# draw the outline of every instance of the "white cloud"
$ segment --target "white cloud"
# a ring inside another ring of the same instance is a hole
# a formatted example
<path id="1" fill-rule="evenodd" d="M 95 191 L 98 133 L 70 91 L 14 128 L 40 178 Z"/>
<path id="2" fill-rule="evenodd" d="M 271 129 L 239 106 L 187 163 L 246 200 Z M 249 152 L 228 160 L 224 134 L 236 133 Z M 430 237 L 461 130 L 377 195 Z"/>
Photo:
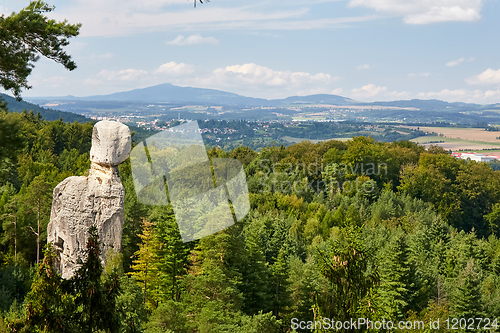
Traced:
<path id="1" fill-rule="evenodd" d="M 186 38 L 182 35 L 178 35 L 174 40 L 166 42 L 167 45 L 187 45 L 204 44 L 208 44 L 217 45 L 220 43 L 219 42 L 216 38 L 212 37 L 203 37 L 199 34 L 195 34 L 197 35 L 192 35 Z"/>
<path id="2" fill-rule="evenodd" d="M 176 85 L 206 88 L 219 89 L 236 93 L 243 95 L 264 98 L 281 98 L 296 95 L 303 95 L 324 93 L 329 94 L 342 94 L 342 89 L 335 87 L 337 82 L 340 78 L 327 73 L 316 73 L 285 71 L 281 71 L 252 63 L 232 65 L 210 71 L 197 71 L 193 65 L 182 63 L 178 63 L 171 61 L 160 66 L 155 70 L 149 71 L 133 69 L 119 70 L 103 70 L 98 74 L 85 80 L 84 84 L 90 86 L 108 86 L 112 84 L 123 89 L 133 89 L 143 85 L 151 86 L 162 83 L 168 82 Z"/>
<path id="3" fill-rule="evenodd" d="M 463 56 L 462 58 L 458 58 L 460 59 L 450 61 L 447 63 L 446 64 L 447 67 L 453 67 L 458 65 L 465 61 L 465 59 Z"/>
<path id="4" fill-rule="evenodd" d="M 477 75 L 470 78 L 466 79 L 466 82 L 472 85 L 483 85 L 500 84 L 500 68 L 499 70 L 495 70 L 491 68 L 488 68 L 488 69 L 481 73 Z"/>
<path id="5" fill-rule="evenodd" d="M 428 99 L 459 100 L 465 97 L 468 93 L 469 92 L 465 89 L 459 89 L 453 90 L 447 89 L 443 89 L 443 90 L 435 92 L 424 92 L 418 93 L 418 98 Z"/>
<path id="6" fill-rule="evenodd" d="M 281 98 L 299 94 L 299 95 L 321 93 L 332 93 L 335 87 L 333 86 L 340 78 L 327 73 L 316 73 L 285 71 L 281 71 L 252 63 L 246 63 L 217 68 L 210 72 L 195 72 L 189 76 L 171 77 L 168 82 L 179 85 L 218 89 L 224 90 L 248 96 L 263 98 Z"/>
<path id="7" fill-rule="evenodd" d="M 207 26 L 210 30 L 225 29 L 233 29 L 241 24 L 247 29 L 249 25 L 260 30 L 260 23 L 267 23 L 276 21 L 286 23 L 290 20 L 294 20 L 308 13 L 308 8 L 283 9 L 262 11 L 256 11 L 250 4 L 234 8 L 226 8 L 212 4 L 208 6 L 201 6 L 195 10 L 183 0 L 174 2 L 183 5 L 173 7 L 166 11 L 159 1 L 150 1 L 146 3 L 129 0 L 110 0 L 106 1 L 96 0 L 75 1 L 75 4 L 51 13 L 51 18 L 62 20 L 66 19 L 71 22 L 82 22 L 81 36 L 124 36 L 146 32 L 170 30 L 174 28 L 186 30 L 206 30 Z M 299 24 L 294 29 L 302 29 Z"/>
<path id="8" fill-rule="evenodd" d="M 121 0 L 77 0 L 70 2 L 66 6 L 50 14 L 51 18 L 58 20 L 66 19 L 71 22 L 82 22 L 80 36 L 84 37 L 93 36 L 125 36 L 154 31 L 163 31 L 182 30 L 187 31 L 242 30 L 246 31 L 279 30 L 302 30 L 336 28 L 344 28 L 356 23 L 376 19 L 377 15 L 348 17 L 333 17 L 310 19 L 310 9 L 315 3 L 328 2 L 324 1 L 311 2 L 305 1 L 300 6 L 272 5 L 267 1 L 247 2 L 240 2 L 220 1 L 201 6 L 195 9 L 183 0 L 162 1 L 158 0 L 143 1 Z M 190 37 L 186 37 L 182 40 L 175 39 L 171 42 L 184 42 Z M 210 43 L 216 42 L 210 38 Z"/>
<path id="9" fill-rule="evenodd" d="M 431 73 L 427 72 L 421 72 L 419 73 L 408 73 L 408 77 L 427 77 L 431 76 Z"/>
<path id="10" fill-rule="evenodd" d="M 422 92 L 417 94 L 417 98 L 428 99 L 437 99 L 444 100 L 450 102 L 457 102 L 480 103 L 486 104 L 491 103 L 498 103 L 500 96 L 500 90 L 485 90 L 487 91 L 479 90 L 457 89 L 456 90 L 445 89 L 435 92 Z"/>
<path id="11" fill-rule="evenodd" d="M 343 88 L 337 88 L 333 90 L 329 93 L 331 94 L 338 95 L 342 95 L 343 93 Z"/>
<path id="12" fill-rule="evenodd" d="M 339 78 L 325 73 L 312 74 L 305 72 L 277 71 L 270 68 L 251 63 L 240 65 L 234 65 L 214 70 L 212 76 L 215 81 L 223 82 L 229 85 L 233 84 L 254 85 L 261 85 L 273 87 L 280 87 L 284 86 L 291 87 L 297 87 L 308 84 L 327 84 L 337 80 Z"/>
<path id="13" fill-rule="evenodd" d="M 383 93 L 386 93 L 388 89 L 384 86 L 377 86 L 373 84 L 369 84 L 360 88 L 356 88 L 351 90 L 351 93 L 353 97 L 358 98 L 369 98 L 374 97 Z"/>
<path id="14" fill-rule="evenodd" d="M 350 6 L 362 6 L 372 8 L 379 12 L 395 15 L 403 17 L 403 21 L 408 24 L 426 24 L 438 22 L 459 21 L 467 22 L 476 21 L 481 18 L 482 0 L 435 0 L 431 1 L 427 0 L 350 0 Z"/>
<path id="15" fill-rule="evenodd" d="M 370 65 L 366 64 L 362 64 L 364 65 L 360 65 L 355 68 L 358 70 L 366 70 L 371 68 Z"/>
<path id="16" fill-rule="evenodd" d="M 171 61 L 173 62 L 169 62 L 162 65 L 156 70 L 156 74 L 174 75 L 175 76 L 181 75 L 190 74 L 194 72 L 194 66 L 188 64 L 182 63 L 178 63 Z"/>
<path id="17" fill-rule="evenodd" d="M 108 81 L 116 80 L 119 81 L 133 81 L 138 79 L 138 78 L 146 76 L 149 72 L 142 70 L 130 69 L 127 69 L 118 71 L 108 70 L 103 70 L 96 76 L 98 77 Z"/>
<path id="18" fill-rule="evenodd" d="M 378 86 L 374 84 L 368 84 L 359 88 L 352 89 L 350 97 L 354 99 L 363 100 L 373 100 L 376 96 L 376 99 L 381 100 L 406 99 L 410 97 L 411 93 L 405 91 L 401 92 L 395 91 L 391 91 L 385 86 Z"/>

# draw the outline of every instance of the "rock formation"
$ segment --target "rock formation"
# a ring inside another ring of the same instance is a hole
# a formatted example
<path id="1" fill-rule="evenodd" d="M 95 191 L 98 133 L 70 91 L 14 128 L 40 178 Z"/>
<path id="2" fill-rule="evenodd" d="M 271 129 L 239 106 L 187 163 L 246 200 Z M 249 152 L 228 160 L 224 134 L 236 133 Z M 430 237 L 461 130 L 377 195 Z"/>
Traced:
<path id="1" fill-rule="evenodd" d="M 67 178 L 54 188 L 51 215 L 47 233 L 47 241 L 52 243 L 57 254 L 56 268 L 61 273 L 63 278 L 69 279 L 79 267 L 84 260 L 89 228 L 93 225 L 97 226 L 101 247 L 101 259 L 105 264 L 105 257 L 108 250 L 121 251 L 121 243 L 124 218 L 124 205 L 125 191 L 120 179 L 117 166 L 128 158 L 131 148 L 131 138 L 129 128 L 119 122 L 107 121 L 101 121 L 94 125 L 92 140 L 92 146 L 90 154 L 91 166 L 88 177 L 83 176 Z"/>

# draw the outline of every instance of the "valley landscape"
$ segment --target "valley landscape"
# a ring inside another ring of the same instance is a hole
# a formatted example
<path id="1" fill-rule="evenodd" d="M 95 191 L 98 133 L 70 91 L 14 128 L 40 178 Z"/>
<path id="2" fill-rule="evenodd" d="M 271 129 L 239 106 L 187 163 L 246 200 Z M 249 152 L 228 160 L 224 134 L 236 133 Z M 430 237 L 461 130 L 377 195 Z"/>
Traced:
<path id="1" fill-rule="evenodd" d="M 326 94 L 291 97 L 271 100 L 247 97 L 219 90 L 176 86 L 169 83 L 155 86 L 112 94 L 83 97 L 66 96 L 62 97 L 34 97 L 26 99 L 44 108 L 61 111 L 67 116 L 73 114 L 95 120 L 105 119 L 116 120 L 137 128 L 155 131 L 168 128 L 173 124 L 189 120 L 198 120 L 204 130 L 203 137 L 208 145 L 228 149 L 243 145 L 256 149 L 275 144 L 287 145 L 304 140 L 315 142 L 331 139 L 346 140 L 359 135 L 372 137 L 380 141 L 409 140 L 427 146 L 434 144 L 453 151 L 468 150 L 478 151 L 500 149 L 500 104 L 484 105 L 468 103 L 449 103 L 437 100 L 414 100 L 366 103 L 335 95 Z"/>

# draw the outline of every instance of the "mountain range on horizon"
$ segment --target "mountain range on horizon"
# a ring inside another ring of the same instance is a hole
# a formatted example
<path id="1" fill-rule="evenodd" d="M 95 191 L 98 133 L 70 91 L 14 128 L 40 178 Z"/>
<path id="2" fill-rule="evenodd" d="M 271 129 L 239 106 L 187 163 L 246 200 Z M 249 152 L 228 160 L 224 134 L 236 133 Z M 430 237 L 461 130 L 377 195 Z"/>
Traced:
<path id="1" fill-rule="evenodd" d="M 345 105 L 355 104 L 354 100 L 337 95 L 321 94 L 305 96 L 292 96 L 282 99 L 268 99 L 243 96 L 238 94 L 215 89 L 188 87 L 178 86 L 168 83 L 121 92 L 104 95 L 97 95 L 82 97 L 69 96 L 49 97 L 32 97 L 26 99 L 32 101 L 50 100 L 67 101 L 103 101 L 157 103 L 201 103 L 211 105 L 218 105 L 259 106 L 274 106 L 285 105 L 295 103 L 319 103 Z"/>
<path id="2" fill-rule="evenodd" d="M 102 101 L 129 102 L 185 104 L 190 103 L 195 103 L 207 105 L 248 106 L 273 106 L 278 107 L 293 104 L 328 104 L 341 106 L 354 105 L 371 105 L 401 107 L 411 107 L 427 109 L 431 109 L 435 108 L 444 109 L 449 107 L 474 109 L 481 108 L 480 104 L 457 102 L 452 103 L 433 99 L 429 100 L 411 99 L 413 100 L 402 100 L 379 102 L 361 102 L 341 96 L 330 94 L 316 94 L 304 96 L 292 96 L 281 99 L 268 99 L 243 96 L 238 94 L 215 89 L 188 87 L 178 86 L 168 83 L 121 92 L 104 95 L 95 95 L 83 97 L 68 96 L 50 97 L 31 97 L 25 99 L 34 102 L 49 101 Z"/>

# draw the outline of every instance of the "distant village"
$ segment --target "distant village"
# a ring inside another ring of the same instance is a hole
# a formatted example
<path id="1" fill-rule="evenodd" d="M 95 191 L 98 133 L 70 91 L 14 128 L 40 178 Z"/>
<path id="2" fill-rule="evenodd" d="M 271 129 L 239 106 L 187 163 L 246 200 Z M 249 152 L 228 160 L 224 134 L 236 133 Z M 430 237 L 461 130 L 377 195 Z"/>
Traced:
<path id="1" fill-rule="evenodd" d="M 498 160 L 500 160 L 500 155 L 493 155 L 495 154 L 486 155 L 481 153 L 467 152 L 455 152 L 451 154 L 451 155 L 458 159 L 462 159 L 466 160 L 469 159 L 473 161 L 480 162 L 492 162 Z"/>

